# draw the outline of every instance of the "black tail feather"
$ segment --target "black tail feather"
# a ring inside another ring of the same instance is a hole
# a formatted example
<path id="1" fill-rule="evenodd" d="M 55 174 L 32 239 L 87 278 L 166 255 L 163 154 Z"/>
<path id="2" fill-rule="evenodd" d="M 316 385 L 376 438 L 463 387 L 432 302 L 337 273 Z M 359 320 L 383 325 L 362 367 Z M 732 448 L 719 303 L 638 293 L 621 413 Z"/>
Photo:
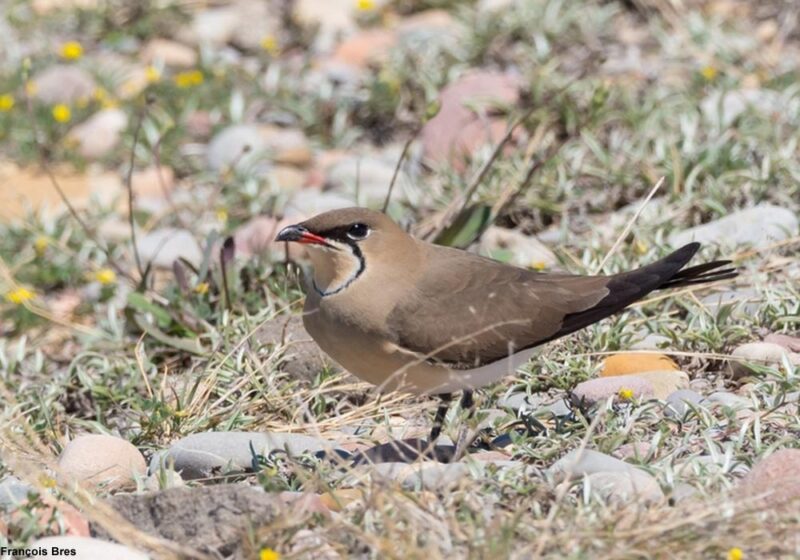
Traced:
<path id="1" fill-rule="evenodd" d="M 683 268 L 699 250 L 700 244 L 695 242 L 682 247 L 662 259 L 638 269 L 611 277 L 607 285 L 608 295 L 592 308 L 580 312 L 567 315 L 562 323 L 562 327 L 550 340 L 560 337 L 580 329 L 618 312 L 655 290 L 675 288 L 708 283 L 735 277 L 737 273 L 735 268 L 719 269 L 730 264 L 730 260 L 721 260 L 694 266 L 689 268 Z"/>

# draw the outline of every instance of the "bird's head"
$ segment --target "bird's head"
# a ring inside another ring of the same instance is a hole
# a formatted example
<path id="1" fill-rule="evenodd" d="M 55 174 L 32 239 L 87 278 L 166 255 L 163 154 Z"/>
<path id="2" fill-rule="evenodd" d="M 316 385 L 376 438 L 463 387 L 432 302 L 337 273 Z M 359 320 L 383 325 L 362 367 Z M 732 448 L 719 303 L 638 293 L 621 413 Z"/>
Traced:
<path id="1" fill-rule="evenodd" d="M 412 238 L 387 216 L 380 212 L 363 208 L 348 208 L 322 213 L 308 220 L 287 227 L 280 231 L 276 240 L 301 243 L 306 246 L 314 268 L 314 281 L 317 291 L 324 296 L 342 292 L 366 272 L 369 267 L 403 254 L 414 243 Z"/>

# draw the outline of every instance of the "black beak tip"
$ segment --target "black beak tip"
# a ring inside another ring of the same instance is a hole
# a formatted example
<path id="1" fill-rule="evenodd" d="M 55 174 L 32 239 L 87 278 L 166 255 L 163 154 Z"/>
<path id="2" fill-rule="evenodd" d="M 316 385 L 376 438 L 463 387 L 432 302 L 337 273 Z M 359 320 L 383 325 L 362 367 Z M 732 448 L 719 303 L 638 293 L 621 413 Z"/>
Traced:
<path id="1" fill-rule="evenodd" d="M 289 242 L 301 240 L 303 233 L 307 230 L 301 226 L 297 225 L 292 225 L 286 227 L 279 232 L 275 240 L 281 242 Z"/>

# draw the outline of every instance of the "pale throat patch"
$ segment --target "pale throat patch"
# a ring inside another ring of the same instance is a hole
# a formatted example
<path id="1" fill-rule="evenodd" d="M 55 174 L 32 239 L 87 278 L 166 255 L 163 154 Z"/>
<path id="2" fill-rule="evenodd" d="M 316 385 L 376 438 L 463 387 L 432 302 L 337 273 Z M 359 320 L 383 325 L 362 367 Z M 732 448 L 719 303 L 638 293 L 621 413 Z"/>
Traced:
<path id="1" fill-rule="evenodd" d="M 332 242 L 337 247 L 335 249 L 318 246 L 308 246 L 308 252 L 312 262 L 314 271 L 313 278 L 314 287 L 321 296 L 333 295 L 342 291 L 350 285 L 364 270 L 364 263 L 348 244 Z"/>

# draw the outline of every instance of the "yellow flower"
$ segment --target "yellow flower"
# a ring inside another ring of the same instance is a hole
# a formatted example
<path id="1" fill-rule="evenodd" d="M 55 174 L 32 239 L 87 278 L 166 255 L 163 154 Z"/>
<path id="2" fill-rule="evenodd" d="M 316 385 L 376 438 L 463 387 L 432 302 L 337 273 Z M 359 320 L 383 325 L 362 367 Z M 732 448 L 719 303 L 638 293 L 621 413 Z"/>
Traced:
<path id="1" fill-rule="evenodd" d="M 277 39 L 271 35 L 267 35 L 261 40 L 260 44 L 261 48 L 269 54 L 273 56 L 279 53 L 280 50 Z"/>
<path id="2" fill-rule="evenodd" d="M 219 222 L 227 222 L 229 217 L 228 213 L 226 209 L 223 208 L 216 211 L 216 216 Z"/>
<path id="3" fill-rule="evenodd" d="M 209 284 L 205 282 L 200 282 L 202 283 L 198 283 L 195 287 L 194 290 L 197 294 L 204 295 L 209 292 Z"/>
<path id="4" fill-rule="evenodd" d="M 10 291 L 5 294 L 5 299 L 9 302 L 14 304 L 19 305 L 34 298 L 36 293 L 28 289 L 23 287 L 19 287 Z"/>
<path id="5" fill-rule="evenodd" d="M 259 555 L 259 560 L 280 560 L 281 556 L 278 552 L 270 548 L 261 548 Z"/>
<path id="6" fill-rule="evenodd" d="M 116 101 L 105 88 L 98 87 L 94 89 L 93 95 L 94 99 L 100 103 L 104 108 L 112 108 L 118 105 Z"/>
<path id="7" fill-rule="evenodd" d="M 727 556 L 727 560 L 743 560 L 744 554 L 742 550 L 737 547 L 729 549 Z"/>
<path id="8" fill-rule="evenodd" d="M 31 96 L 35 95 L 38 90 L 38 87 L 34 80 L 28 80 L 25 84 L 25 89 L 26 95 L 30 97 Z"/>
<path id="9" fill-rule="evenodd" d="M 117 278 L 115 271 L 109 268 L 103 268 L 96 272 L 93 276 L 96 281 L 103 285 L 108 285 L 112 284 L 116 282 Z"/>
<path id="10" fill-rule="evenodd" d="M 628 401 L 633 399 L 634 395 L 634 391 L 628 388 L 623 388 L 619 390 L 618 395 L 621 400 L 625 400 Z"/>
<path id="11" fill-rule="evenodd" d="M 706 65 L 708 66 L 703 67 L 700 72 L 704 79 L 708 81 L 712 81 L 716 78 L 718 74 L 718 70 L 714 67 L 710 65 Z"/>
<path id="12" fill-rule="evenodd" d="M 190 71 L 185 71 L 177 74 L 174 78 L 175 84 L 180 88 L 187 88 L 202 84 L 204 80 L 203 73 L 199 70 L 192 70 Z"/>
<path id="13" fill-rule="evenodd" d="M 67 105 L 63 104 L 56 104 L 52 109 L 52 115 L 55 120 L 60 123 L 65 123 L 71 121 L 71 110 Z"/>
<path id="14" fill-rule="evenodd" d="M 374 0 L 356 0 L 356 10 L 364 12 L 371 11 L 375 9 L 375 4 Z"/>
<path id="15" fill-rule="evenodd" d="M 9 94 L 0 95 L 0 112 L 7 112 L 14 108 L 15 102 L 13 95 Z"/>
<path id="16" fill-rule="evenodd" d="M 75 60 L 80 59 L 83 53 L 83 49 L 81 44 L 76 41 L 69 41 L 62 44 L 60 48 L 59 53 L 62 58 L 66 60 Z"/>
<path id="17" fill-rule="evenodd" d="M 42 474 L 38 480 L 41 485 L 46 488 L 55 488 L 57 483 L 55 479 L 49 476 Z"/>
<path id="18" fill-rule="evenodd" d="M 636 240 L 634 244 L 634 249 L 636 253 L 640 255 L 644 255 L 647 251 L 649 247 L 647 243 L 645 241 L 641 240 Z"/>
<path id="19" fill-rule="evenodd" d="M 39 235 L 35 240 L 33 245 L 36 252 L 39 256 L 43 255 L 49 244 L 49 238 L 43 235 Z"/>
<path id="20" fill-rule="evenodd" d="M 161 78 L 161 71 L 154 66 L 150 65 L 145 70 L 145 77 L 148 83 L 153 83 L 158 82 Z"/>
<path id="21" fill-rule="evenodd" d="M 545 269 L 547 265 L 544 261 L 532 261 L 529 266 L 533 269 L 537 271 L 541 271 Z"/>

